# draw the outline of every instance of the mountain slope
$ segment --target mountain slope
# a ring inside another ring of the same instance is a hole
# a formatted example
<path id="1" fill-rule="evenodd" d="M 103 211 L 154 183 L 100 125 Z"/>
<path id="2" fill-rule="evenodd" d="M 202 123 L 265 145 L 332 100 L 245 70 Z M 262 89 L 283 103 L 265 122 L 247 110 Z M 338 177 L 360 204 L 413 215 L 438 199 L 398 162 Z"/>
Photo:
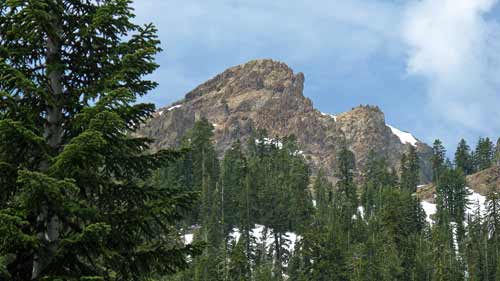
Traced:
<path id="1" fill-rule="evenodd" d="M 430 147 L 419 141 L 409 134 L 386 125 L 384 114 L 378 107 L 368 106 L 361 106 L 336 116 L 320 112 L 314 108 L 311 100 L 303 96 L 304 77 L 302 73 L 295 74 L 286 64 L 270 60 L 256 60 L 230 68 L 186 94 L 185 98 L 165 108 L 161 108 L 150 121 L 142 127 L 139 133 L 155 139 L 154 149 L 178 146 L 185 132 L 191 128 L 197 119 L 206 118 L 214 125 L 216 149 L 220 153 L 224 152 L 235 140 L 246 141 L 252 133 L 259 129 L 265 129 L 270 137 L 280 137 L 292 134 L 296 136 L 306 158 L 310 162 L 313 172 L 322 166 L 328 171 L 333 171 L 336 163 L 335 155 L 344 143 L 355 153 L 358 169 L 363 168 L 370 150 L 373 149 L 377 154 L 387 157 L 390 165 L 397 168 L 402 154 L 412 145 L 416 147 L 422 161 L 422 181 L 428 181 L 430 177 L 430 167 L 429 162 L 431 151 Z"/>

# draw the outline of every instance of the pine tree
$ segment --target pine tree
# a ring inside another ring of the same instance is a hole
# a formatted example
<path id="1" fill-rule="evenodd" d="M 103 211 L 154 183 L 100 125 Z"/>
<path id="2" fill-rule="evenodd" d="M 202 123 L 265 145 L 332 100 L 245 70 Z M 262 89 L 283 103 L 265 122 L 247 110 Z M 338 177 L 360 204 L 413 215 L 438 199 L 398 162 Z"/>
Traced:
<path id="1" fill-rule="evenodd" d="M 339 214 L 341 206 L 334 204 L 330 210 L 332 213 L 331 220 L 326 224 L 315 224 L 307 231 L 303 235 L 301 251 L 299 253 L 302 259 L 306 261 L 304 267 L 300 272 L 306 274 L 306 280 L 316 280 L 320 281 L 335 280 L 343 281 L 348 279 L 349 275 L 348 266 L 347 236 L 344 230 L 345 227 L 341 226 L 342 220 Z"/>
<path id="2" fill-rule="evenodd" d="M 467 230 L 467 237 L 465 254 L 467 266 L 467 270 L 469 274 L 471 280 L 487 280 L 487 274 L 485 258 L 486 257 L 485 253 L 484 244 L 485 236 L 487 236 L 487 232 L 483 226 L 483 221 L 481 213 L 480 208 L 479 202 L 476 202 L 473 211 L 473 215 L 468 217 Z"/>
<path id="3" fill-rule="evenodd" d="M 446 153 L 446 151 L 442 143 L 438 138 L 434 143 L 433 146 L 433 153 L 431 161 L 432 161 L 433 178 L 433 182 L 436 182 L 439 178 L 442 170 L 445 163 Z"/>
<path id="4" fill-rule="evenodd" d="M 249 261 L 247 257 L 247 253 L 245 251 L 245 247 L 246 243 L 243 236 L 238 241 L 234 241 L 229 260 L 228 276 L 227 281 L 244 281 L 251 280 L 250 278 L 251 274 Z"/>
<path id="5" fill-rule="evenodd" d="M 233 228 L 239 225 L 244 221 L 246 200 L 240 195 L 244 194 L 244 188 L 246 184 L 246 160 L 243 154 L 240 143 L 236 142 L 232 146 L 225 154 L 221 166 L 220 184 L 222 207 L 222 214 L 224 222 L 224 236 L 228 235 Z"/>
<path id="6" fill-rule="evenodd" d="M 171 272 L 186 266 L 186 254 L 193 254 L 190 246 L 177 245 L 176 231 L 171 226 L 193 202 L 192 195 L 163 186 L 158 186 L 149 180 L 153 171 L 179 156 L 178 152 L 160 151 L 156 153 L 147 152 L 149 140 L 132 136 L 126 132 L 134 131 L 154 110 L 153 104 L 136 104 L 136 99 L 148 93 L 157 83 L 143 79 L 158 67 L 153 59 L 160 50 L 154 25 L 137 26 L 130 21 L 133 15 L 129 0 L 99 1 L 0 1 L 0 182 L 2 189 L 0 208 L 0 233 L 3 243 L 0 247 L 1 272 L 11 280 L 48 280 L 57 276 L 62 279 L 77 280 L 81 277 L 111 280 L 125 280 L 138 279 Z"/>
<path id="7" fill-rule="evenodd" d="M 489 247 L 492 251 L 492 253 L 490 256 L 490 262 L 491 264 L 490 269 L 494 271 L 493 275 L 500 277 L 500 272 L 496 271 L 497 267 L 496 265 L 500 262 L 499 250 L 500 246 L 500 195 L 492 188 L 489 192 L 487 197 L 486 204 L 486 217 L 485 217 L 490 240 Z"/>
<path id="8" fill-rule="evenodd" d="M 321 221 L 325 221 L 328 217 L 329 208 L 332 201 L 333 192 L 333 188 L 331 184 L 326 177 L 323 169 L 319 169 L 318 173 L 314 182 L 313 189 L 315 191 L 316 213 L 316 218 Z"/>
<path id="9" fill-rule="evenodd" d="M 368 230 L 366 242 L 359 245 L 358 252 L 354 252 L 353 256 L 354 260 L 354 265 L 359 268 L 353 268 L 354 280 L 399 280 L 402 270 L 395 244 L 391 240 L 390 236 L 383 227 L 382 222 L 376 219 L 371 219 L 368 224 Z"/>
<path id="10" fill-rule="evenodd" d="M 352 219 L 357 213 L 358 205 L 357 188 L 354 181 L 355 163 L 355 157 L 353 152 L 344 147 L 337 153 L 337 169 L 335 175 L 338 180 L 336 185 L 338 190 L 338 203 L 341 207 L 340 215 L 342 219 L 342 225 L 347 233 L 347 246 L 349 250 L 352 241 L 353 229 Z"/>
<path id="11" fill-rule="evenodd" d="M 457 149 L 455 153 L 455 157 L 454 162 L 455 162 L 455 166 L 460 169 L 466 174 L 464 175 L 469 175 L 475 172 L 474 163 L 474 161 L 469 146 L 463 138 L 459 143 Z"/>
<path id="12" fill-rule="evenodd" d="M 188 189 L 200 193 L 200 203 L 197 208 L 193 210 L 190 220 L 190 224 L 199 224 L 205 222 L 210 221 L 210 217 L 215 210 L 211 210 L 215 200 L 221 200 L 215 197 L 215 189 L 219 179 L 219 163 L 213 143 L 213 125 L 203 118 L 194 123 L 194 127 L 187 132 L 183 139 L 183 145 L 189 148 L 189 154 L 185 169 L 185 173 L 192 177 L 189 182 Z"/>
<path id="13" fill-rule="evenodd" d="M 474 162 L 478 171 L 481 171 L 490 168 L 493 162 L 494 156 L 494 145 L 490 139 L 488 138 L 480 138 L 476 147 L 476 149 L 474 155 Z"/>
<path id="14" fill-rule="evenodd" d="M 415 146 L 409 146 L 408 154 L 403 154 L 401 162 L 401 189 L 412 193 L 416 192 L 419 181 L 420 165 L 419 158 L 417 154 Z"/>
<path id="15" fill-rule="evenodd" d="M 496 145 L 495 156 L 495 164 L 496 166 L 500 166 L 500 138 L 499 138 Z"/>
<path id="16" fill-rule="evenodd" d="M 364 178 L 362 200 L 362 205 L 364 208 L 365 217 L 368 218 L 373 215 L 375 211 L 380 209 L 382 205 L 382 194 L 383 188 L 387 188 L 395 185 L 395 181 L 392 176 L 385 158 L 377 156 L 373 150 L 371 150 L 368 155 L 367 161 L 364 172 Z"/>
<path id="17" fill-rule="evenodd" d="M 463 242 L 465 231 L 464 229 L 465 215 L 466 210 L 469 203 L 468 198 L 470 194 L 466 187 L 466 183 L 465 176 L 461 169 L 454 169 L 448 168 L 443 171 L 436 188 L 436 193 L 439 213 L 442 215 L 441 219 L 438 219 L 439 223 L 448 224 L 452 222 L 456 224 L 457 239 L 459 243 Z"/>

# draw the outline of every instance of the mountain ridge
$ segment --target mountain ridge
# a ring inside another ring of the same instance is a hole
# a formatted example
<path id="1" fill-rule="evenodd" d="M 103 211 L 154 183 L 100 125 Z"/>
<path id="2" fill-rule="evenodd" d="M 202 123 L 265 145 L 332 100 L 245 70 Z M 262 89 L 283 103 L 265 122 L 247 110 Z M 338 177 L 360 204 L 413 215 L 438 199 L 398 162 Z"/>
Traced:
<path id="1" fill-rule="evenodd" d="M 191 128 L 198 119 L 205 118 L 214 125 L 215 143 L 217 151 L 221 155 L 236 140 L 244 142 L 255 132 L 260 129 L 265 129 L 270 137 L 281 137 L 292 134 L 296 136 L 306 158 L 310 162 L 313 173 L 321 167 L 328 171 L 333 171 L 336 163 L 336 152 L 345 144 L 355 153 L 358 170 L 362 170 L 372 148 L 378 155 L 386 157 L 391 167 L 398 169 L 401 156 L 407 151 L 409 145 L 414 145 L 421 159 L 422 174 L 421 181 L 427 183 L 430 179 L 430 162 L 431 148 L 411 135 L 386 124 L 384 113 L 376 106 L 358 106 L 349 111 L 333 115 L 315 109 L 311 100 L 303 95 L 305 76 L 300 72 L 296 73 L 284 63 L 268 59 L 251 61 L 244 64 L 231 67 L 193 89 L 182 99 L 158 110 L 150 120 L 138 130 L 140 134 L 154 139 L 153 149 L 168 148 L 179 146 L 185 132 Z"/>

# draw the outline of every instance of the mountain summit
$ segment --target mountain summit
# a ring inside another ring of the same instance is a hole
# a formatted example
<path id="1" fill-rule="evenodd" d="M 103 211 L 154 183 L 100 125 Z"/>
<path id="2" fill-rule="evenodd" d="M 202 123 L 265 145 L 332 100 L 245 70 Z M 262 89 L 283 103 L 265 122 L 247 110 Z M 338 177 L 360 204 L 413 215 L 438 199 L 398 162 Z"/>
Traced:
<path id="1" fill-rule="evenodd" d="M 399 130 L 386 124 L 383 112 L 376 106 L 359 106 L 347 112 L 336 115 L 323 113 L 313 107 L 312 101 L 303 95 L 304 76 L 301 72 L 296 74 L 285 63 L 270 60 L 255 60 L 230 68 L 187 93 L 184 99 L 158 110 L 153 117 L 140 129 L 139 134 L 155 139 L 153 148 L 158 149 L 178 146 L 183 136 L 194 124 L 197 119 L 205 118 L 214 125 L 216 150 L 221 153 L 228 149 L 235 140 L 246 142 L 252 133 L 264 128 L 270 137 L 281 137 L 292 134 L 296 136 L 304 155 L 311 165 L 313 172 L 322 167 L 327 171 L 332 171 L 336 165 L 336 153 L 344 143 L 354 152 L 358 169 L 363 169 L 371 148 L 380 156 L 385 156 L 392 167 L 398 168 L 401 157 L 411 145 L 415 146 L 421 159 L 422 181 L 427 182 L 431 178 L 430 162 L 431 148 L 408 133 Z"/>

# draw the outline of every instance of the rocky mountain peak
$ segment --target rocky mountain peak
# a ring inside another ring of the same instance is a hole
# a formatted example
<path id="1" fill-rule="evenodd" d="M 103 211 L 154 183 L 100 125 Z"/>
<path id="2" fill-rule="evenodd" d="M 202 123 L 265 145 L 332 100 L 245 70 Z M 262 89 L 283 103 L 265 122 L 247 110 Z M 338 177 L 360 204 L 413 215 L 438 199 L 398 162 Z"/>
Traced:
<path id="1" fill-rule="evenodd" d="M 386 157 L 393 167 L 398 168 L 401 155 L 407 151 L 409 145 L 415 145 L 422 160 L 422 180 L 427 181 L 430 176 L 429 160 L 431 149 L 408 134 L 386 125 L 384 114 L 377 106 L 359 106 L 347 112 L 334 115 L 323 113 L 314 108 L 312 102 L 303 95 L 304 76 L 301 72 L 296 74 L 285 63 L 269 60 L 256 60 L 230 68 L 199 86 L 187 94 L 184 99 L 159 110 L 152 119 L 143 126 L 139 133 L 145 136 L 155 139 L 154 149 L 174 147 L 180 144 L 182 137 L 194 124 L 197 119 L 206 118 L 214 125 L 215 144 L 217 150 L 221 155 L 236 140 L 245 143 L 254 131 L 265 129 L 270 137 L 281 137 L 294 134 L 302 148 L 304 157 L 310 162 L 313 172 L 322 167 L 332 175 L 336 165 L 336 153 L 345 143 L 355 153 L 358 169 L 363 168 L 369 153 L 372 148 L 378 155 Z M 412 141 L 407 141 L 408 135 L 412 137 Z"/>
<path id="2" fill-rule="evenodd" d="M 193 90 L 186 95 L 186 100 L 192 100 L 207 93 L 216 93 L 224 97 L 232 96 L 242 94 L 249 91 L 267 91 L 275 93 L 281 93 L 295 95 L 302 95 L 304 80 L 304 76 L 302 73 L 294 74 L 293 70 L 283 63 L 267 59 L 261 60 L 254 60 L 244 64 L 232 67 L 204 83 Z"/>

